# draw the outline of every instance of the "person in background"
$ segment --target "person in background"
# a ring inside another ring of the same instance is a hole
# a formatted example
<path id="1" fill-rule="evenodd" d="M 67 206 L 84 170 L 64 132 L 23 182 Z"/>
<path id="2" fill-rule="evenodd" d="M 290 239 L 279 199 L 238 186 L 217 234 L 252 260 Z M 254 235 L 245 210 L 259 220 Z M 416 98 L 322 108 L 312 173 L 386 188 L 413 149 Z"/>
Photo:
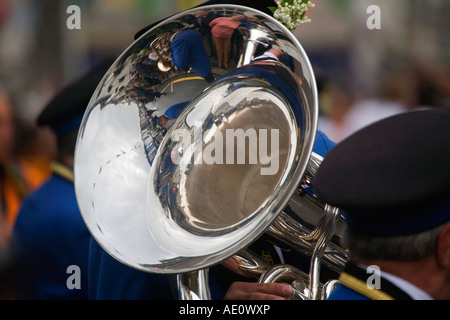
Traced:
<path id="1" fill-rule="evenodd" d="M 340 143 L 327 154 L 318 170 L 313 183 L 315 190 L 322 201 L 342 209 L 348 227 L 344 245 L 349 250 L 351 260 L 339 278 L 340 283 L 330 296 L 329 300 L 409 300 L 450 299 L 450 123 L 450 109 L 441 108 L 412 111 L 392 116 L 376 122 L 358 131 Z"/>
<path id="2" fill-rule="evenodd" d="M 211 29 L 212 37 L 216 51 L 218 67 L 220 68 L 227 69 L 228 67 L 229 55 L 230 53 L 231 39 L 234 31 L 238 28 L 241 23 L 240 19 L 241 20 L 246 18 L 242 15 L 233 15 L 229 17 L 219 17 L 211 21 L 209 25 Z"/>
<path id="3" fill-rule="evenodd" d="M 93 300 L 169 300 L 178 299 L 176 275 L 164 275 L 152 274 L 137 270 L 119 262 L 107 253 L 93 238 L 90 243 L 89 278 L 89 298 Z M 280 284 L 273 284 L 263 285 L 255 283 L 254 279 L 241 276 L 220 264 L 210 268 L 210 282 L 211 296 L 213 300 L 228 299 L 280 299 L 291 294 L 292 290 L 288 286 Z M 215 0 L 206 2 L 197 7 L 213 4 L 231 4 L 249 6 L 271 15 L 269 7 L 277 4 L 271 0 L 261 0 L 257 2 L 250 0 L 220 1 Z M 335 145 L 325 135 L 319 134 L 316 141 L 316 148 L 320 154 Z M 139 38 L 159 22 L 156 22 L 136 33 L 135 39 Z M 229 292 L 230 284 L 235 282 L 234 289 Z"/>
<path id="4" fill-rule="evenodd" d="M 162 275 L 146 273 L 123 264 L 108 254 L 93 238 L 90 243 L 89 276 L 89 298 L 93 300 L 167 300 L 178 299 L 176 275 Z M 262 284 L 256 283 L 255 279 L 246 277 L 238 274 L 221 264 L 210 267 L 209 274 L 209 281 L 212 300 L 246 300 L 255 299 L 262 300 L 283 299 L 292 294 L 292 288 L 285 284 L 278 283 Z M 208 1 L 202 5 L 217 4 L 228 4 L 245 5 L 270 14 L 269 6 L 276 6 L 275 2 L 270 0 L 250 1 L 240 0 L 242 1 Z M 250 248 L 257 254 L 263 252 L 266 257 L 270 257 L 270 261 L 277 263 L 283 259 L 287 259 L 292 257 L 280 257 L 280 250 L 276 250 L 275 246 L 262 238 L 255 247 Z M 323 133 L 318 130 L 313 151 L 323 157 L 335 144 Z M 151 29 L 152 24 L 136 34 L 135 39 L 140 38 L 147 31 Z M 162 116 L 161 121 L 165 121 Z"/>
<path id="5" fill-rule="evenodd" d="M 18 118 L 11 98 L 7 91 L 0 88 L 0 296 L 8 300 L 11 296 L 11 283 L 10 275 L 12 267 L 10 259 L 10 243 L 11 233 L 16 220 L 17 214 L 21 204 L 25 196 L 40 185 L 49 176 L 49 166 L 53 153 L 49 152 L 52 148 L 42 148 L 38 150 L 35 146 L 43 140 L 35 135 L 31 137 L 23 133 L 36 132 L 34 128 Z"/>
<path id="6" fill-rule="evenodd" d="M 1 202 L 0 211 L 1 218 L 8 228 L 12 228 L 15 222 L 18 211 L 23 197 L 30 191 L 37 187 L 47 176 L 45 171 L 38 171 L 35 166 L 28 165 L 20 158 L 16 152 L 16 148 L 21 141 L 19 141 L 18 133 L 19 123 L 16 118 L 13 106 L 6 92 L 0 89 L 0 204 Z M 40 167 L 45 169 L 45 166 Z"/>
<path id="7" fill-rule="evenodd" d="M 52 99 L 37 118 L 37 125 L 41 127 L 50 127 L 56 136 L 57 144 L 57 160 L 51 165 L 52 176 L 24 199 L 14 227 L 11 242 L 12 262 L 15 267 L 15 299 L 25 300 L 68 299 L 87 299 L 87 281 L 88 249 L 90 238 L 90 234 L 79 211 L 74 191 L 73 176 L 74 151 L 79 127 L 86 108 L 93 93 L 112 61 L 106 61 L 94 68 L 87 74 L 65 88 Z"/>
<path id="8" fill-rule="evenodd" d="M 9 258 L 9 246 L 11 229 L 15 219 L 17 210 L 23 198 L 26 194 L 28 190 L 25 180 L 18 168 L 17 164 L 14 160 L 13 153 L 15 141 L 15 134 L 13 108 L 5 92 L 0 90 L 0 205 L 0 276 L 2 281 L 1 290 L 1 296 L 7 299 L 10 295 L 10 285 L 8 278 L 10 265 Z"/>

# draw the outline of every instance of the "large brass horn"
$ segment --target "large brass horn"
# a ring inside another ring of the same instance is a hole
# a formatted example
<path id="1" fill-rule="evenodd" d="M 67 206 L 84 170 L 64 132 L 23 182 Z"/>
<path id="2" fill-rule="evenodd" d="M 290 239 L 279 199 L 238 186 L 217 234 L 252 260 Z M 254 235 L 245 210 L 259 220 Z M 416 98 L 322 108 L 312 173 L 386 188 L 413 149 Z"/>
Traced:
<path id="1" fill-rule="evenodd" d="M 222 262 L 237 272 L 254 275 L 261 281 L 286 281 L 294 275 L 299 298 L 319 299 L 329 286 L 319 280 L 321 265 L 326 264 L 339 272 L 346 260 L 345 252 L 334 239 L 344 225 L 337 209 L 317 201 L 310 181 L 322 159 L 312 152 L 317 128 L 318 107 L 316 83 L 309 60 L 298 40 L 285 27 L 270 16 L 250 8 L 232 5 L 211 5 L 182 12 L 154 26 L 133 43 L 116 61 L 104 77 L 92 98 L 86 112 L 79 132 L 75 155 L 75 190 L 82 216 L 96 241 L 112 256 L 122 263 L 145 272 L 165 274 L 178 274 L 180 297 L 184 299 L 208 299 L 207 276 L 209 267 Z M 277 241 L 293 244 L 295 248 L 312 258 L 309 275 L 286 266 L 269 266 L 245 249 L 267 231 Z M 198 22 L 207 14 L 223 17 L 241 15 L 242 22 L 233 35 L 231 47 L 233 52 L 226 70 L 215 64 L 210 29 Z M 286 208 L 290 208 L 294 215 L 288 214 Z"/>

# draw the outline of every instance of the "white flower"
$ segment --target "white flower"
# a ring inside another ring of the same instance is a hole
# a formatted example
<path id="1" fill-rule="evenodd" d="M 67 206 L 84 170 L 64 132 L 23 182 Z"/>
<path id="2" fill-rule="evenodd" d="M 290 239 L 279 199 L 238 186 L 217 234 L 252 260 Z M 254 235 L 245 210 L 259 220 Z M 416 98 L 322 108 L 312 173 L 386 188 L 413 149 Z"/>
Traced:
<path id="1" fill-rule="evenodd" d="M 306 15 L 307 10 L 312 7 L 315 7 L 315 4 L 310 1 L 306 0 L 283 0 L 279 3 L 277 8 L 271 7 L 275 19 L 279 21 L 283 24 L 291 31 L 295 30 L 297 26 L 303 23 L 307 23 L 312 21 Z"/>

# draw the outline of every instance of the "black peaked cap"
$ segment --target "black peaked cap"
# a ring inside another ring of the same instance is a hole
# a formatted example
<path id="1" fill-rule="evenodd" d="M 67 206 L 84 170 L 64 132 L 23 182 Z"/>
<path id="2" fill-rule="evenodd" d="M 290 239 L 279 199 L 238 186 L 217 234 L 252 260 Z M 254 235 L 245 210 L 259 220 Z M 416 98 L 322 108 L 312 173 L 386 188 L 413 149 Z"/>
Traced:
<path id="1" fill-rule="evenodd" d="M 59 92 L 53 98 L 44 108 L 38 117 L 36 122 L 38 126 L 50 126 L 57 135 L 66 133 L 76 129 L 81 122 L 81 118 L 90 100 L 101 80 L 112 64 L 114 60 L 108 58 L 96 65 L 86 74 L 82 76 L 68 85 Z"/>
<path id="2" fill-rule="evenodd" d="M 325 157 L 314 179 L 313 186 L 321 200 L 343 210 L 349 227 L 362 233 L 386 235 L 396 235 L 417 232 L 444 222 L 450 219 L 450 109 L 427 109 L 407 112 L 381 120 L 358 131 L 334 147 Z"/>

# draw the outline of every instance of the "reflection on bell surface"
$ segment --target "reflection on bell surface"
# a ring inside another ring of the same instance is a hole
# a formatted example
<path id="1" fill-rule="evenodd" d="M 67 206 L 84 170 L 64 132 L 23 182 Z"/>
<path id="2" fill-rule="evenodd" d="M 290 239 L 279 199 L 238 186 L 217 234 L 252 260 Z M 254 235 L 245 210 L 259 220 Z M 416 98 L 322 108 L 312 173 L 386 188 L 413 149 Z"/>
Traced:
<path id="1" fill-rule="evenodd" d="M 189 234 L 202 236 L 215 237 L 222 242 L 221 247 L 226 248 L 232 239 L 234 232 L 244 230 L 255 219 L 260 219 L 280 195 L 277 191 L 290 177 L 295 160 L 296 147 L 288 142 L 298 140 L 295 117 L 287 103 L 281 99 L 282 95 L 276 88 L 253 78 L 241 75 L 222 79 L 209 88 L 190 104 L 178 118 L 161 145 L 159 154 L 150 175 L 149 186 L 154 186 L 162 207 L 166 212 L 167 224 L 180 227 L 177 233 L 185 231 Z M 149 225 L 162 247 L 169 243 L 173 251 L 186 245 L 187 237 L 183 237 L 182 242 L 177 239 L 158 239 L 169 233 L 160 220 L 158 211 L 152 210 L 154 206 L 150 204 L 148 213 L 151 217 Z M 189 244 L 196 247 L 195 241 Z M 218 242 L 213 249 L 217 250 Z M 179 155 L 180 148 L 184 151 Z"/>
<path id="2" fill-rule="evenodd" d="M 158 273 L 181 273 L 201 269 L 220 262 L 248 245 L 261 235 L 283 209 L 298 186 L 307 166 L 315 138 L 318 105 L 315 80 L 309 61 L 297 39 L 272 17 L 247 7 L 221 5 L 196 8 L 178 14 L 160 23 L 141 36 L 118 58 L 101 82 L 86 111 L 78 138 L 75 157 L 75 189 L 81 212 L 90 231 L 99 244 L 111 255 L 123 263 L 140 270 Z M 211 49 L 211 32 L 197 23 L 205 11 L 226 17 L 238 14 L 245 16 L 235 31 L 231 46 L 233 51 L 227 69 L 220 68 Z"/>

